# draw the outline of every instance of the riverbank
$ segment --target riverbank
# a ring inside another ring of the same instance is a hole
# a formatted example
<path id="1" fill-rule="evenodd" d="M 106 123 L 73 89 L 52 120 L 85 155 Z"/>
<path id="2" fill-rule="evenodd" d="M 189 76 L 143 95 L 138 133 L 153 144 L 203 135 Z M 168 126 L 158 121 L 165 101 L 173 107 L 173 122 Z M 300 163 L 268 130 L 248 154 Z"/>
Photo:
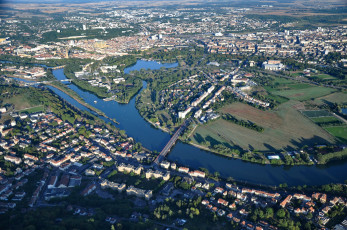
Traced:
<path id="1" fill-rule="evenodd" d="M 318 161 L 315 163 L 302 163 L 288 164 L 284 163 L 280 164 L 273 164 L 270 162 L 263 163 L 259 162 L 255 162 L 250 160 L 244 159 L 241 157 L 234 156 L 228 155 L 221 153 L 218 151 L 210 148 L 206 146 L 201 145 L 191 142 L 186 142 L 186 143 L 198 148 L 202 150 L 208 151 L 214 154 L 229 158 L 242 160 L 243 161 L 259 164 L 264 165 L 288 166 L 304 166 L 319 165 L 323 166 L 336 161 L 347 159 L 347 148 L 346 148 L 341 151 L 326 154 L 321 157 L 318 157 Z"/>
<path id="2" fill-rule="evenodd" d="M 145 120 L 156 128 L 157 128 L 169 134 L 170 134 L 170 130 L 169 130 L 166 128 L 160 126 L 154 123 L 146 118 L 143 117 Z"/>
<path id="3" fill-rule="evenodd" d="M 91 110 L 97 113 L 98 115 L 103 116 L 111 120 L 111 119 L 107 117 L 105 113 L 104 113 L 92 106 L 91 106 L 87 103 L 83 101 L 83 99 L 76 96 L 68 90 L 64 88 L 58 86 L 50 83 L 46 84 L 50 86 L 51 86 L 63 92 L 71 97 L 77 101 L 77 102 Z"/>
<path id="4" fill-rule="evenodd" d="M 280 150 L 271 152 L 251 151 L 244 149 L 239 148 L 234 144 L 228 146 L 221 142 L 217 143 L 209 142 L 208 141 L 209 145 L 205 145 L 197 143 L 191 141 L 187 141 L 194 133 L 194 132 L 199 126 L 197 124 L 187 137 L 178 137 L 181 141 L 198 148 L 212 153 L 221 156 L 234 159 L 238 159 L 247 162 L 255 163 L 261 165 L 288 166 L 308 166 L 315 165 L 318 161 L 313 160 L 317 156 L 309 154 L 303 153 L 297 154 L 293 157 L 286 153 Z M 164 128 L 155 124 L 148 118 L 153 115 L 147 116 L 145 112 L 141 109 L 141 105 L 150 103 L 150 100 L 141 100 L 149 91 L 144 91 L 139 95 L 139 99 L 136 102 L 136 108 L 143 119 L 155 127 L 165 132 L 170 133 L 170 130 Z M 325 163 L 320 162 L 322 165 L 331 161 L 323 162 Z M 300 152 L 300 148 L 295 151 Z M 272 158 L 268 156 L 276 156 Z M 224 139 L 226 142 L 227 140 L 225 137 Z"/>
<path id="5" fill-rule="evenodd" d="M 219 172 L 223 178 L 233 177 L 235 180 L 258 184 L 273 185 L 277 185 L 281 183 L 286 183 L 289 185 L 301 185 L 305 184 L 310 185 L 324 184 L 333 182 L 338 183 L 346 179 L 344 173 L 347 163 L 335 163 L 324 167 L 300 165 L 293 167 L 286 165 L 281 166 L 265 164 L 255 164 L 250 161 L 245 161 L 238 158 L 221 157 L 225 155 L 218 154 L 210 149 L 206 148 L 205 149 L 196 147 L 194 145 L 178 142 L 172 149 L 167 158 L 170 162 L 175 162 L 179 165 L 184 165 L 192 169 L 206 168 L 211 172 Z M 127 104 L 121 104 L 114 101 L 105 101 L 90 93 L 82 90 L 72 84 L 67 86 L 78 94 L 89 104 L 103 111 L 109 117 L 116 118 L 121 124 L 116 126 L 122 130 L 126 130 L 127 135 L 132 137 L 138 142 L 142 143 L 145 148 L 152 150 L 161 151 L 170 138 L 170 134 L 150 123 L 140 115 L 135 106 L 135 97 Z M 74 103 L 68 96 L 60 95 L 69 102 Z M 60 73 L 59 79 L 63 79 L 63 73 Z M 147 88 L 145 82 L 143 88 Z"/>
<path id="6" fill-rule="evenodd" d="M 77 94 L 72 90 L 68 88 L 65 87 L 65 85 L 59 86 L 56 84 L 48 83 L 46 83 L 44 84 L 55 88 L 61 91 L 69 96 L 75 100 L 82 105 L 95 112 L 99 115 L 104 117 L 116 123 L 117 124 L 119 124 L 115 119 L 109 118 L 106 114 L 92 106 L 87 103 Z M 8 77 L 16 79 L 16 78 L 19 79 L 25 80 L 29 82 L 35 83 L 39 81 L 36 80 L 23 78 L 19 77 L 15 77 L 9 76 Z"/>

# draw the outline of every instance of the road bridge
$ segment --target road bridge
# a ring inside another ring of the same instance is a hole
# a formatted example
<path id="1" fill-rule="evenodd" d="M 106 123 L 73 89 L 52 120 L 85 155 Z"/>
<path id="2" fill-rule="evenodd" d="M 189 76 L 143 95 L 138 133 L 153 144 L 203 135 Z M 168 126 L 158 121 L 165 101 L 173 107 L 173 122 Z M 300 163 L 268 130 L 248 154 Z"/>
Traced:
<path id="1" fill-rule="evenodd" d="M 190 118 L 186 120 L 183 123 L 171 138 L 169 141 L 157 157 L 154 162 L 155 164 L 159 164 L 166 156 L 170 151 L 173 145 L 174 146 L 176 142 L 179 137 L 189 124 L 190 122 Z"/>
<path id="2" fill-rule="evenodd" d="M 53 70 L 61 69 L 65 67 L 65 65 L 61 65 L 63 66 L 58 66 L 50 68 Z"/>

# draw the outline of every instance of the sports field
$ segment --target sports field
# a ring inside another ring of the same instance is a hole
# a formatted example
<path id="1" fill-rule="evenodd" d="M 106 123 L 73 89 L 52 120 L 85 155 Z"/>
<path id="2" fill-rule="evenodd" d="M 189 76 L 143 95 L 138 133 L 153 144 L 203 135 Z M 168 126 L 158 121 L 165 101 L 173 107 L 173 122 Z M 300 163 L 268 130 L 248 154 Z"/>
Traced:
<path id="1" fill-rule="evenodd" d="M 347 142 L 347 126 L 334 126 L 332 127 L 326 127 L 325 129 L 330 133 L 339 139 L 341 142 L 346 144 Z"/>
<path id="2" fill-rule="evenodd" d="M 255 149 L 261 151 L 275 151 L 281 149 L 297 148 L 306 145 L 311 145 L 327 143 L 335 143 L 334 137 L 308 119 L 295 109 L 297 101 L 290 101 L 280 105 L 277 111 L 263 111 L 243 103 L 233 103 L 222 108 L 220 112 L 224 113 L 228 113 L 240 119 L 251 121 L 265 129 L 262 133 L 243 127 L 221 119 L 198 127 L 193 136 L 193 142 L 200 144 L 204 142 L 216 143 L 220 142 L 238 146 L 244 149 Z"/>

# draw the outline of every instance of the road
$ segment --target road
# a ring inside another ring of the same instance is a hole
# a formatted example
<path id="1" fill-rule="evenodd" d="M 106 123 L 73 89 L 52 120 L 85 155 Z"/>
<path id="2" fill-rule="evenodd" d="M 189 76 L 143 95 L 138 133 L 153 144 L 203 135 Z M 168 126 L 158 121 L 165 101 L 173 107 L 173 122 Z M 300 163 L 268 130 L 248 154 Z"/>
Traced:
<path id="1" fill-rule="evenodd" d="M 157 157 L 154 162 L 156 164 L 158 164 L 169 152 L 172 147 L 176 142 L 180 135 L 189 124 L 190 123 L 190 119 L 188 119 L 183 122 L 183 123 L 173 136 L 171 138 L 164 148 Z"/>
<path id="2" fill-rule="evenodd" d="M 339 119 L 343 121 L 343 122 L 347 124 L 347 120 L 340 116 L 335 113 L 331 113 L 334 114 L 332 115 Z"/>

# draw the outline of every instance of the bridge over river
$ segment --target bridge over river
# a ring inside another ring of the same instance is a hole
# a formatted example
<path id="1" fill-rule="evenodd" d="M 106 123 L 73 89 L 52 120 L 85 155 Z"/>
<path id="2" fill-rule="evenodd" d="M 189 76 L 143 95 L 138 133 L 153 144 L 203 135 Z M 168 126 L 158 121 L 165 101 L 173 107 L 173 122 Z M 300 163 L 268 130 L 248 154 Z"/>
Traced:
<path id="1" fill-rule="evenodd" d="M 177 140 L 181 134 L 188 126 L 191 120 L 190 118 L 186 120 L 183 123 L 171 138 L 157 157 L 154 162 L 155 164 L 159 164 L 166 156 L 170 151 L 170 150 L 175 144 Z"/>

